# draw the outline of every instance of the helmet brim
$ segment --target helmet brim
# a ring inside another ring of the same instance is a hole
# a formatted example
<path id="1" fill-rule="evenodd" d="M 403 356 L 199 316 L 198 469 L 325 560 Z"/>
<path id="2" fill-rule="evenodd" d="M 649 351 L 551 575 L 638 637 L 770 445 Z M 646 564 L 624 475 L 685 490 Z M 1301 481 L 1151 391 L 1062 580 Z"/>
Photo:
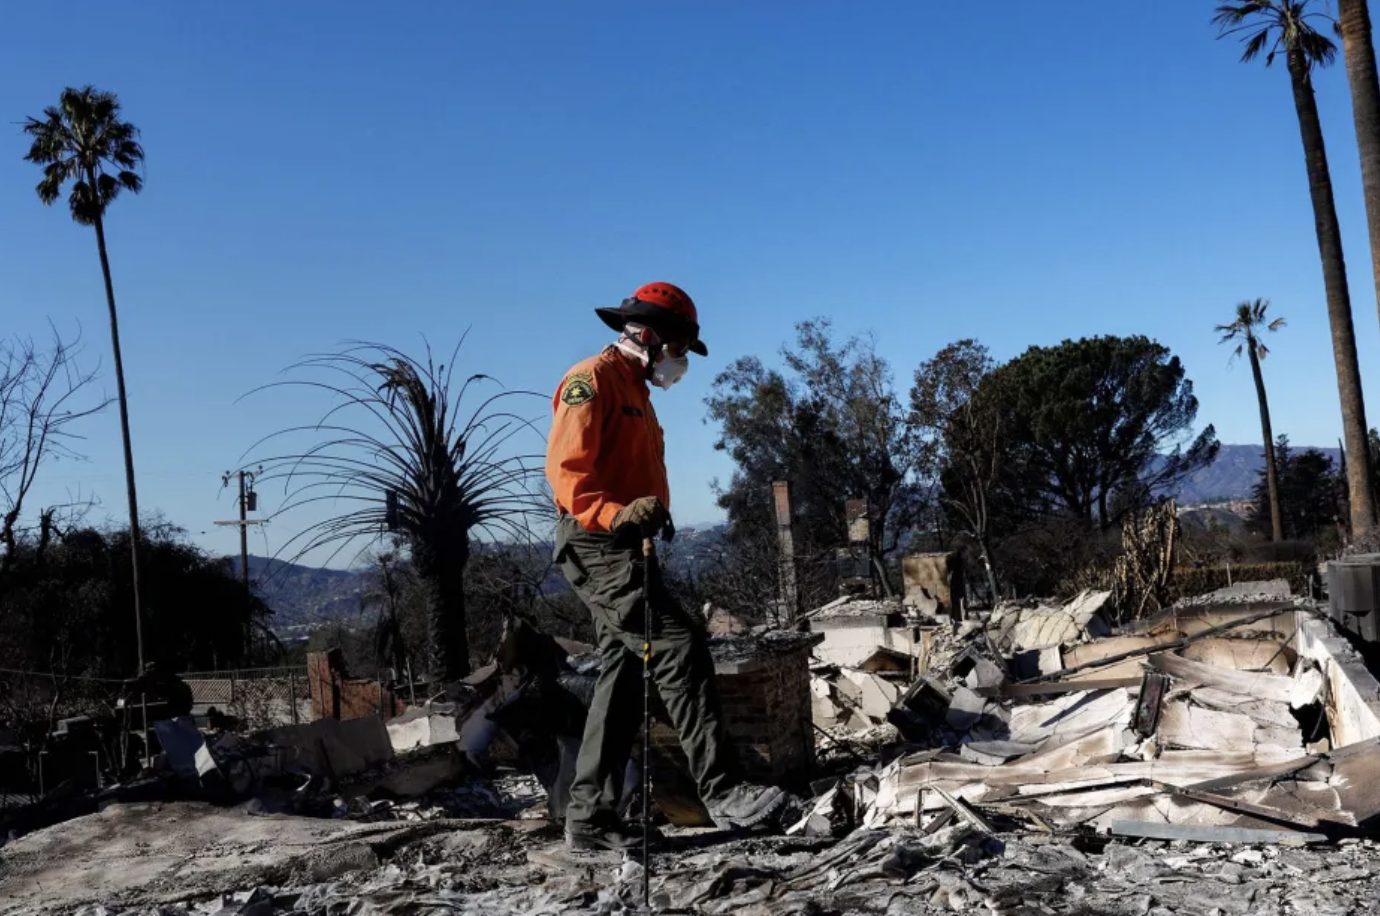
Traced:
<path id="1" fill-rule="evenodd" d="M 636 317 L 639 322 L 655 329 L 657 322 L 654 317 L 628 316 L 622 308 L 608 307 L 602 307 L 594 309 L 600 319 L 613 330 L 621 333 L 632 318 Z M 707 346 L 697 338 L 687 346 L 689 351 L 703 357 L 709 356 Z"/>

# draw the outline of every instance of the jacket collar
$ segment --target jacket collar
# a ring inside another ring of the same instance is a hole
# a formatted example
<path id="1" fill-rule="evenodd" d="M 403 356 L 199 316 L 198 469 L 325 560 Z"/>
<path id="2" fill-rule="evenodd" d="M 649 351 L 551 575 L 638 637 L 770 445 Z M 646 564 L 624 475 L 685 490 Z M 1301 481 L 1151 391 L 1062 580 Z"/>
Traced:
<path id="1" fill-rule="evenodd" d="M 649 387 L 643 364 L 614 345 L 610 345 L 601 354 L 602 359 L 613 364 L 628 381 L 647 392 Z"/>

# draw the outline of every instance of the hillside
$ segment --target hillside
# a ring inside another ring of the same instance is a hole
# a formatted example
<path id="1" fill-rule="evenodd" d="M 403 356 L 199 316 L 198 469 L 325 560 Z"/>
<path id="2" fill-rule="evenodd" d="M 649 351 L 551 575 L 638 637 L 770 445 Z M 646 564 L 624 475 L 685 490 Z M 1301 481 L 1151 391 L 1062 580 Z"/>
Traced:
<path id="1" fill-rule="evenodd" d="M 368 585 L 369 577 L 367 572 L 313 568 L 250 555 L 250 574 L 259 595 L 275 612 L 273 626 L 275 630 L 293 626 L 311 625 L 357 613 L 360 608 L 361 597 Z"/>
<path id="2" fill-rule="evenodd" d="M 1257 478 L 1258 473 L 1264 466 L 1262 445 L 1224 445 L 1213 464 L 1191 476 L 1175 495 L 1181 505 L 1196 505 L 1227 500 L 1248 498 Z M 1335 462 L 1340 462 L 1340 451 L 1336 448 L 1319 448 Z M 1294 453 L 1305 451 L 1308 446 L 1292 446 Z"/>

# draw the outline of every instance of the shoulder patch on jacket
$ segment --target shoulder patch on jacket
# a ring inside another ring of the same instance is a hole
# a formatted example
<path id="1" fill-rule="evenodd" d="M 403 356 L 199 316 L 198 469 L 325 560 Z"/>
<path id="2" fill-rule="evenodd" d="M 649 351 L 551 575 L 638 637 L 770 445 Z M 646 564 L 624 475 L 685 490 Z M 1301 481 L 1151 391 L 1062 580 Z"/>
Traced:
<path id="1" fill-rule="evenodd" d="M 593 376 L 588 373 L 580 372 L 569 375 L 563 385 L 560 399 L 565 405 L 573 407 L 582 405 L 592 400 L 596 393 L 593 383 Z"/>

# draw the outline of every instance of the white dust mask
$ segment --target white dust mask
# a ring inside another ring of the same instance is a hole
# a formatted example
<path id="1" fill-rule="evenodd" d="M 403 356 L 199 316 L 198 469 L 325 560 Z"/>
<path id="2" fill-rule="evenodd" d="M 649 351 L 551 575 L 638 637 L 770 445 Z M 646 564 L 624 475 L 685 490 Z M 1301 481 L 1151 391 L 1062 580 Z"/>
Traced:
<path id="1" fill-rule="evenodd" d="M 654 365 L 651 376 L 651 383 L 664 390 L 668 390 L 684 377 L 689 367 L 688 356 L 684 355 L 673 357 L 664 354 Z"/>

